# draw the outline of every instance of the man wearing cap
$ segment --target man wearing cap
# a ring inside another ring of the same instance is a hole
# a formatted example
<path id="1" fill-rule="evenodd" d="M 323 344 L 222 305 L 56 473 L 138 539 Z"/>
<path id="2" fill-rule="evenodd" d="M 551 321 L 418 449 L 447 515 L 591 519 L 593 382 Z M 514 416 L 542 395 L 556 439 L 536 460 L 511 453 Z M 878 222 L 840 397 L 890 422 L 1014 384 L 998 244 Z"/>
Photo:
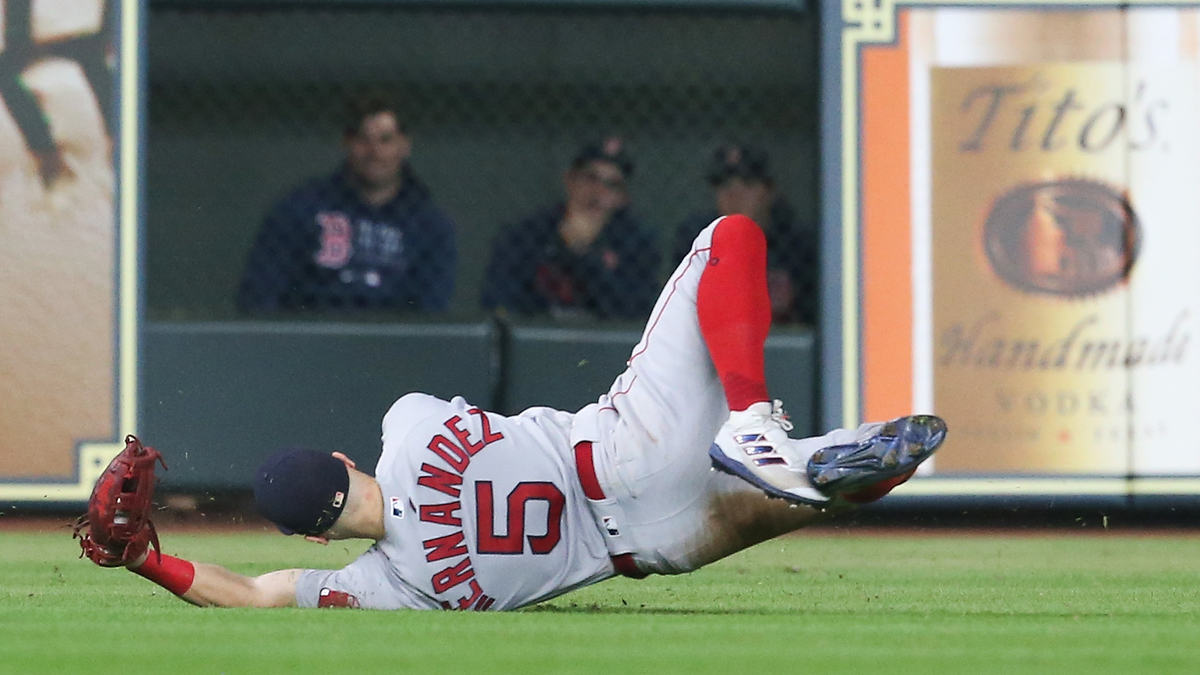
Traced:
<path id="1" fill-rule="evenodd" d="M 626 183 L 635 166 L 621 139 L 613 137 L 582 147 L 563 176 L 566 201 L 541 211 L 502 231 L 494 241 L 481 298 L 484 308 L 525 315 L 588 316 L 603 318 L 645 318 L 654 303 L 660 257 L 655 239 L 630 212 Z"/>
<path id="2" fill-rule="evenodd" d="M 812 325 L 817 321 L 819 290 L 819 241 L 816 225 L 797 222 L 795 211 L 777 191 L 766 151 L 754 146 L 729 144 L 716 148 L 706 171 L 706 178 L 713 191 L 715 208 L 705 209 L 690 215 L 677 227 L 672 252 L 673 256 L 684 256 L 697 233 L 720 215 L 743 214 L 763 227 L 768 243 L 768 284 L 773 318 L 777 323 L 796 322 Z"/>
<path id="3" fill-rule="evenodd" d="M 310 180 L 276 203 L 265 217 L 246 264 L 237 299 L 238 309 L 244 312 L 283 311 L 447 310 L 453 294 L 457 259 L 454 221 L 432 198 L 430 191 L 411 166 L 412 141 L 393 102 L 377 96 L 352 99 L 348 102 L 341 139 L 346 161 L 330 175 Z"/>
<path id="4" fill-rule="evenodd" d="M 251 578 L 221 568 L 158 555 L 141 556 L 129 565 L 134 571 L 198 605 L 503 610 L 533 604 L 620 574 L 631 578 L 689 572 L 756 543 L 822 519 L 827 511 L 880 498 L 906 479 L 942 444 L 947 428 L 937 416 L 915 415 L 804 439 L 789 439 L 790 424 L 780 402 L 770 400 L 764 380 L 763 347 L 771 322 L 766 283 L 766 240 L 760 227 L 743 215 L 718 218 L 700 233 L 659 296 L 644 333 L 610 391 L 576 413 L 536 407 L 510 417 L 483 411 L 459 397 L 448 401 L 415 392 L 399 398 L 382 422 L 382 453 L 371 477 L 342 454 L 288 449 L 270 456 L 255 475 L 255 496 L 261 512 L 286 533 L 298 533 L 315 542 L 362 537 L 374 543 L 359 558 L 340 570 L 282 570 Z"/>

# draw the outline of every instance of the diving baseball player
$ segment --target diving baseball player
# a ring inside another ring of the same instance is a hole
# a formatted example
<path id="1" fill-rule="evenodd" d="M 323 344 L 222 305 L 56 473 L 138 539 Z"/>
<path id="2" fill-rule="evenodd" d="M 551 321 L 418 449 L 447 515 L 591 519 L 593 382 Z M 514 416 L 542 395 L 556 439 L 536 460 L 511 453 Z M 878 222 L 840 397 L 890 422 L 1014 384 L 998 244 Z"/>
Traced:
<path id="1" fill-rule="evenodd" d="M 255 475 L 255 496 L 261 512 L 283 531 L 319 542 L 360 537 L 375 542 L 359 558 L 340 570 L 291 569 L 248 578 L 217 566 L 186 561 L 149 549 L 157 539 L 147 516 L 150 498 L 121 492 L 123 486 L 152 481 L 155 452 L 133 441 L 97 485 L 81 535 L 86 555 L 103 566 L 125 566 L 196 605 L 504 610 L 536 603 L 619 574 L 631 577 L 688 572 L 759 542 L 815 522 L 833 508 L 877 499 L 906 479 L 943 441 L 947 428 L 938 417 L 918 415 L 800 440 L 787 437 L 792 424 L 766 391 L 762 354 L 771 316 L 765 276 L 765 239 L 758 225 L 741 215 L 719 218 L 699 234 L 663 290 L 626 369 L 605 396 L 575 413 L 536 407 L 510 418 L 481 410 L 459 397 L 447 402 L 418 392 L 400 397 L 383 418 L 381 456 L 372 478 L 341 453 L 289 450 L 271 455 Z M 126 517 L 118 529 L 113 523 L 111 503 L 121 503 Z"/>

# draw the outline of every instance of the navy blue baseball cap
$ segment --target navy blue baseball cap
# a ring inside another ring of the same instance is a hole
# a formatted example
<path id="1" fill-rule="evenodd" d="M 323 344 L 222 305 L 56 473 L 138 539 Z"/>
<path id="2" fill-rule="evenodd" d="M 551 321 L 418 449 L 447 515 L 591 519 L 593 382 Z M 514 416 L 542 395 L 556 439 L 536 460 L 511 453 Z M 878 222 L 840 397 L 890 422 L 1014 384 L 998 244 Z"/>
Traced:
<path id="1" fill-rule="evenodd" d="M 706 178 L 711 185 L 718 186 L 732 178 L 737 178 L 767 182 L 771 180 L 768 154 L 762 149 L 755 146 L 732 144 L 718 147 L 714 152 L 706 172 Z"/>
<path id="2" fill-rule="evenodd" d="M 612 136 L 587 144 L 580 148 L 571 163 L 571 168 L 578 169 L 593 161 L 607 161 L 617 166 L 624 178 L 628 179 L 633 173 L 635 166 L 634 160 L 625 147 L 624 139 L 618 136 Z"/>
<path id="3" fill-rule="evenodd" d="M 303 449 L 284 449 L 271 454 L 255 474 L 253 489 L 256 503 L 261 514 L 276 525 L 285 534 L 318 535 L 328 530 L 342 513 L 349 492 L 349 472 L 344 462 L 329 454 Z"/>

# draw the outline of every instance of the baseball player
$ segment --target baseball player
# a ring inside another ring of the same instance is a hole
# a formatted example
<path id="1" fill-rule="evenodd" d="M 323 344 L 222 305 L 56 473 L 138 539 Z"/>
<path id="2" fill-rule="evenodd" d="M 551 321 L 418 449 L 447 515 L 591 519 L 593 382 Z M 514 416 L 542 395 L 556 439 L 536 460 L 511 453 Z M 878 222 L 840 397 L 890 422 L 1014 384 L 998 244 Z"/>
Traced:
<path id="1" fill-rule="evenodd" d="M 575 413 L 536 407 L 510 418 L 481 410 L 459 397 L 447 402 L 418 392 L 401 397 L 383 417 L 381 457 L 371 477 L 344 455 L 290 449 L 273 454 L 255 474 L 254 491 L 261 512 L 287 534 L 300 534 L 315 542 L 364 537 L 375 542 L 362 556 L 340 570 L 291 569 L 251 577 L 149 551 L 154 529 L 147 523 L 123 541 L 103 541 L 105 515 L 93 497 L 90 533 L 83 536 L 85 553 L 101 565 L 124 565 L 196 605 L 504 610 L 536 603 L 619 574 L 630 577 L 688 572 L 757 543 L 817 521 L 836 507 L 878 499 L 907 478 L 942 443 L 947 429 L 938 417 L 918 415 L 800 440 L 788 438 L 790 426 L 779 402 L 770 400 L 765 387 L 763 349 L 771 315 L 765 277 L 766 252 L 763 231 L 744 215 L 719 218 L 699 234 L 663 290 L 625 371 L 602 398 Z M 135 460 L 154 468 L 151 454 Z"/>

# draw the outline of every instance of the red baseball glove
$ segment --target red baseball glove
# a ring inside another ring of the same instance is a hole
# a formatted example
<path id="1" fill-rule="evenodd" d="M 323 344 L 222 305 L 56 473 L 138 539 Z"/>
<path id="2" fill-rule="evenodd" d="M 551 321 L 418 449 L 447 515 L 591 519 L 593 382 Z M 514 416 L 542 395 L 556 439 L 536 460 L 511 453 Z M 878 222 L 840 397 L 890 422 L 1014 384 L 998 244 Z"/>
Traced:
<path id="1" fill-rule="evenodd" d="M 119 567 L 136 560 L 146 552 L 152 542 L 161 557 L 157 534 L 150 518 L 155 482 L 155 461 L 167 468 L 160 453 L 152 448 L 143 446 L 137 437 L 129 435 L 125 437 L 126 447 L 113 459 L 97 482 L 90 497 L 87 514 L 79 518 L 74 526 L 74 537 L 79 538 L 82 549 L 81 557 L 86 556 L 98 565 L 106 567 Z"/>

